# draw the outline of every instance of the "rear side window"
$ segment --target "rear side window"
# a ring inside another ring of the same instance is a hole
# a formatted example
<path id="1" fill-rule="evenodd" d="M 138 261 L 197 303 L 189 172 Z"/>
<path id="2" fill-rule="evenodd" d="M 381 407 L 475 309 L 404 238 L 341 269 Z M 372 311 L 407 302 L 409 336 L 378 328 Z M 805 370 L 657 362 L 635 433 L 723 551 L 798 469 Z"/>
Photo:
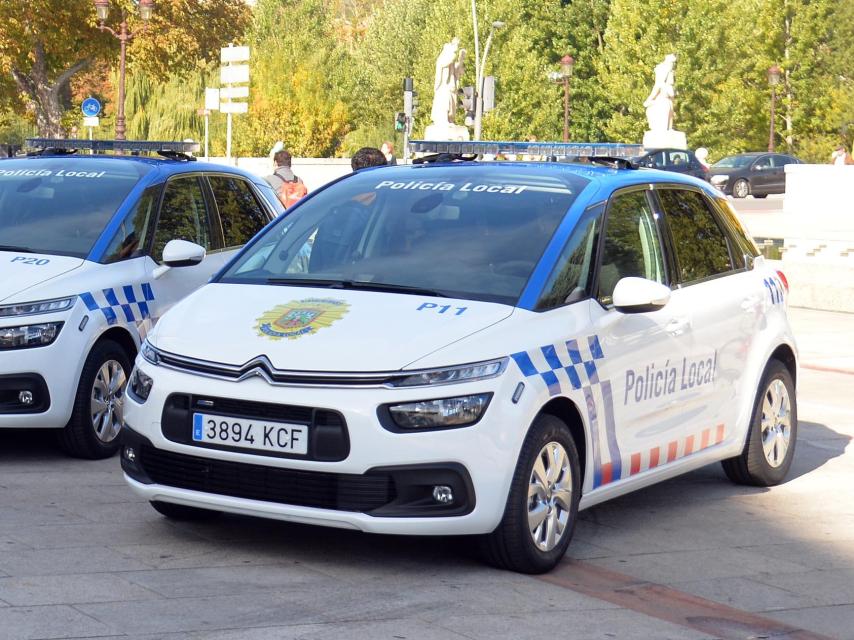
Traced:
<path id="1" fill-rule="evenodd" d="M 674 244 L 681 283 L 691 283 L 731 271 L 733 266 L 726 237 L 714 217 L 703 195 L 695 191 L 672 189 L 662 189 L 658 192 Z"/>
<path id="2" fill-rule="evenodd" d="M 219 213 L 223 232 L 225 247 L 234 247 L 243 245 L 267 224 L 267 218 L 263 209 L 255 197 L 246 181 L 236 177 L 220 176 L 209 176 L 208 178 Z"/>
<path id="3" fill-rule="evenodd" d="M 158 200 L 161 190 L 161 185 L 156 185 L 145 190 L 132 211 L 124 220 L 115 235 L 104 255 L 102 263 L 111 263 L 144 255 L 153 226 Z"/>
<path id="4" fill-rule="evenodd" d="M 749 256 L 754 258 L 760 255 L 760 252 L 738 219 L 730 203 L 725 198 L 716 198 L 715 200 L 723 222 L 727 229 L 732 242 L 733 252 L 733 257 L 738 268 L 745 268 L 745 256 Z"/>

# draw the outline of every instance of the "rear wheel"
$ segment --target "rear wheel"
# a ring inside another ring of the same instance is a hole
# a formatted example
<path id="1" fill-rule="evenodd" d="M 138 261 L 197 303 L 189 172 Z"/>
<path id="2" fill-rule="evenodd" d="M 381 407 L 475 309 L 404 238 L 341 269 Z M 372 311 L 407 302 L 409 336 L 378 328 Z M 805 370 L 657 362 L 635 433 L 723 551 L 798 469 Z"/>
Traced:
<path id="1" fill-rule="evenodd" d="M 520 453 L 502 520 L 494 532 L 483 537 L 482 546 L 487 561 L 501 568 L 532 574 L 549 571 L 561 560 L 569 544 L 576 524 L 580 491 L 580 465 L 576 445 L 566 423 L 553 416 L 541 414 L 533 424 Z"/>
<path id="2" fill-rule="evenodd" d="M 64 450 L 72 456 L 91 459 L 100 459 L 112 456 L 119 448 L 118 435 L 123 423 L 123 394 L 131 367 L 130 358 L 119 344 L 111 340 L 104 340 L 93 347 L 84 364 L 79 381 L 70 421 L 60 433 L 59 441 Z"/>
<path id="3" fill-rule="evenodd" d="M 733 196 L 736 198 L 743 198 L 747 197 L 750 193 L 750 186 L 747 180 L 743 179 L 739 179 L 734 183 L 733 188 Z"/>
<path id="4" fill-rule="evenodd" d="M 187 521 L 197 521 L 210 519 L 220 515 L 220 512 L 216 511 L 172 503 L 157 501 L 151 501 L 150 504 L 157 512 L 169 519 Z"/>
<path id="5" fill-rule="evenodd" d="M 781 483 L 789 471 L 794 454 L 797 434 L 797 410 L 794 384 L 790 372 L 780 361 L 772 360 L 768 365 L 760 385 L 754 408 L 750 430 L 744 449 L 740 455 L 722 462 L 725 473 L 734 483 L 757 486 L 771 486 Z"/>

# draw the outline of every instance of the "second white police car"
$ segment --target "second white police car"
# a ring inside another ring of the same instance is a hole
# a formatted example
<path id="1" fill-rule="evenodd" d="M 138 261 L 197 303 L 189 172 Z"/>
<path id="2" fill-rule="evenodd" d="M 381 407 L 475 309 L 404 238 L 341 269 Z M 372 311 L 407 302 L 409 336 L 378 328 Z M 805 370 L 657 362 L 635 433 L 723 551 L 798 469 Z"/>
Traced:
<path id="1" fill-rule="evenodd" d="M 723 198 L 704 182 L 671 173 L 575 163 L 436 163 L 359 171 L 315 193 L 254 239 L 213 281 L 175 306 L 147 336 L 128 386 L 121 463 L 131 487 L 167 517 L 193 518 L 221 511 L 375 532 L 428 535 L 480 534 L 489 560 L 500 566 L 523 572 L 546 572 L 558 562 L 570 541 L 580 509 L 719 460 L 735 482 L 769 486 L 783 481 L 791 463 L 796 440 L 796 349 L 786 315 L 786 277 L 766 265 Z M 594 154 L 632 153 L 637 150 L 605 147 Z M 539 155 L 574 151 L 556 144 L 557 151 L 523 150 Z"/>

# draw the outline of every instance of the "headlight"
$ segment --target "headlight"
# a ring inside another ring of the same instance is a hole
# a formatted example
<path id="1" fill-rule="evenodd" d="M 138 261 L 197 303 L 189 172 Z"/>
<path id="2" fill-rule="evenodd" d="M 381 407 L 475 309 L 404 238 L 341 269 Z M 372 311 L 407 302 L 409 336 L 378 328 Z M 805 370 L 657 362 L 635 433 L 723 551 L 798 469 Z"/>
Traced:
<path id="1" fill-rule="evenodd" d="M 728 181 L 729 176 L 725 175 L 713 175 L 710 179 L 711 184 L 716 184 L 714 185 L 722 184 Z"/>
<path id="2" fill-rule="evenodd" d="M 129 380 L 127 388 L 129 393 L 133 399 L 140 403 L 144 403 L 149 397 L 153 384 L 153 379 L 138 368 L 134 368 Z"/>
<path id="3" fill-rule="evenodd" d="M 0 328 L 0 350 L 7 350 L 47 346 L 55 341 L 64 323 L 60 322 L 45 323 L 13 327 L 6 327 Z"/>
<path id="4" fill-rule="evenodd" d="M 7 317 L 33 315 L 63 311 L 70 309 L 76 300 L 76 295 L 71 297 L 34 302 L 10 304 L 0 306 L 0 317 Z"/>
<path id="5" fill-rule="evenodd" d="M 143 343 L 141 347 L 140 352 L 143 358 L 151 364 L 158 365 L 160 361 L 160 352 L 149 343 L 147 339 Z"/>
<path id="6" fill-rule="evenodd" d="M 487 407 L 492 396 L 491 392 L 473 395 L 433 400 L 419 401 L 387 406 L 391 418 L 398 427 L 405 429 L 423 429 L 467 426 L 475 423 L 480 419 Z"/>
<path id="7" fill-rule="evenodd" d="M 503 358 L 498 360 L 424 371 L 398 377 L 388 382 L 389 386 L 398 387 L 404 387 L 436 385 L 467 382 L 486 379 L 499 376 L 506 369 L 508 358 Z"/>

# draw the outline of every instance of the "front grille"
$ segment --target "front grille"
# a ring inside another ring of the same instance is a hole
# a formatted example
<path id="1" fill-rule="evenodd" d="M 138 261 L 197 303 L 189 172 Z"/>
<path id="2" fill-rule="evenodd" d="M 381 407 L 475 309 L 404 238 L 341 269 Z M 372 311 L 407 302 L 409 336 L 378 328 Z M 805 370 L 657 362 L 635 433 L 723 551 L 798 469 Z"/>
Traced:
<path id="1" fill-rule="evenodd" d="M 283 422 L 308 424 L 312 422 L 312 408 L 308 407 L 260 402 L 218 397 L 214 398 L 203 396 L 193 396 L 193 410 L 202 412 L 221 413 L 228 415 L 251 417 Z M 200 404 L 200 400 L 212 402 L 212 405 Z"/>
<path id="2" fill-rule="evenodd" d="M 154 483 L 184 489 L 248 499 L 284 504 L 346 511 L 367 512 L 387 504 L 397 497 L 391 477 L 385 474 L 367 475 L 340 474 L 279 468 L 205 458 L 160 450 L 147 443 L 142 445 L 139 463 Z"/>

